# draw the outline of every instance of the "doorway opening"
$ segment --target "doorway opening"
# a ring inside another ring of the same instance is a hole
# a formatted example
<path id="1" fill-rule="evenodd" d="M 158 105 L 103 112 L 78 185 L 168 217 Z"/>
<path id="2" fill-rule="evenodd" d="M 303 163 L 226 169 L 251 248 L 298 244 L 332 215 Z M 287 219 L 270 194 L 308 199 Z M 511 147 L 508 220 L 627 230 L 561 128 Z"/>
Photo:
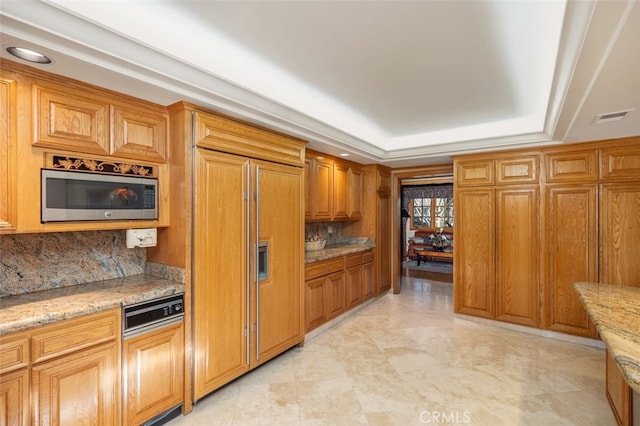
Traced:
<path id="1" fill-rule="evenodd" d="M 453 164 L 446 164 L 402 170 L 395 170 L 392 174 L 392 195 L 396 204 L 391 218 L 398 226 L 392 226 L 393 259 L 392 263 L 393 289 L 394 293 L 399 293 L 403 276 L 446 283 L 453 283 L 453 262 L 454 232 L 455 222 L 453 200 Z"/>

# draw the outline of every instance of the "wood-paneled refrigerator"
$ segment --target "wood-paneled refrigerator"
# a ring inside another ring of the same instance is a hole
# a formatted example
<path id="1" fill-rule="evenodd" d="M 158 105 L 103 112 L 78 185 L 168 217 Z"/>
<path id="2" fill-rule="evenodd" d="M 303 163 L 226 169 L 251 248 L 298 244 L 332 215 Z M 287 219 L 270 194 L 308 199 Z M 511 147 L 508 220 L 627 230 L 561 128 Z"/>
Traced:
<path id="1" fill-rule="evenodd" d="M 194 396 L 196 400 L 297 344 L 303 341 L 302 302 L 304 254 L 303 192 L 304 188 L 302 161 L 298 166 L 260 159 L 259 147 L 250 156 L 218 151 L 218 142 L 233 135 L 257 146 L 261 142 L 250 134 L 232 132 L 215 117 L 196 115 L 196 146 L 194 150 L 194 227 L 193 276 Z"/>

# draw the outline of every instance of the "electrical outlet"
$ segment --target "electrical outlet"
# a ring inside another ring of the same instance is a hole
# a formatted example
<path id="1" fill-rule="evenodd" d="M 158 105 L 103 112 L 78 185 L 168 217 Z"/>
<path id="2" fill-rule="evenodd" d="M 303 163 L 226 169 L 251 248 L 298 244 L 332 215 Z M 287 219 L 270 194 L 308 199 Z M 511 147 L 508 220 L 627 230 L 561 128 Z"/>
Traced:
<path id="1" fill-rule="evenodd" d="M 149 228 L 145 229 L 130 229 L 126 231 L 126 244 L 127 248 L 142 247 L 152 247 L 156 246 L 157 242 L 157 228 Z"/>

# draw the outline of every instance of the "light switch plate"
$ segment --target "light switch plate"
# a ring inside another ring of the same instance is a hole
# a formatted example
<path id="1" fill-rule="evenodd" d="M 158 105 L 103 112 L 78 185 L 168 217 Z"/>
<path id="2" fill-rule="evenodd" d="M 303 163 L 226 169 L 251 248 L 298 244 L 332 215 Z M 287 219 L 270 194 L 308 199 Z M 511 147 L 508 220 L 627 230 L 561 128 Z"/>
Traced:
<path id="1" fill-rule="evenodd" d="M 148 228 L 144 229 L 128 229 L 126 232 L 126 244 L 127 248 L 142 247 L 152 247 L 156 246 L 157 242 L 157 228 Z"/>

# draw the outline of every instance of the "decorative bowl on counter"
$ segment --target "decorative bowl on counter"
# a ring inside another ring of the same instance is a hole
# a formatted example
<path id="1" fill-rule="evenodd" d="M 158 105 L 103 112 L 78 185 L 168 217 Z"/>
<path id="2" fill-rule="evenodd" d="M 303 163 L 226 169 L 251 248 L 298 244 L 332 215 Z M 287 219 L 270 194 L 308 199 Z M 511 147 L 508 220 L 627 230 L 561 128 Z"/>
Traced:
<path id="1" fill-rule="evenodd" d="M 326 243 L 326 240 L 319 240 L 317 241 L 306 241 L 305 244 L 305 249 L 308 251 L 319 250 L 323 249 Z"/>

